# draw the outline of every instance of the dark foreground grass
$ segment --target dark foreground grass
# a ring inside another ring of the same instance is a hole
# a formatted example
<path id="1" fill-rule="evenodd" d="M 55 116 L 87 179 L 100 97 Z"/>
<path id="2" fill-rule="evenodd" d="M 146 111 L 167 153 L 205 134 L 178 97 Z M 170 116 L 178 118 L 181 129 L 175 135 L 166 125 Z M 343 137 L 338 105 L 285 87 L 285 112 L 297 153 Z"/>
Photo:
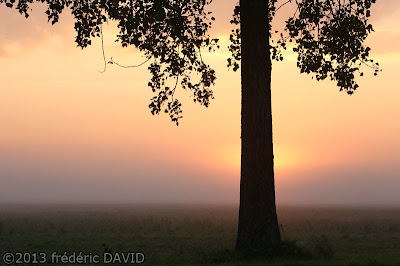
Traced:
<path id="1" fill-rule="evenodd" d="M 233 252 L 234 247 L 237 222 L 237 208 L 232 206 L 149 206 L 114 205 L 101 206 L 97 205 L 77 206 L 15 206 L 0 206 L 0 256 L 7 252 L 45 252 L 49 257 L 52 252 L 72 254 L 73 252 L 103 256 L 105 249 L 111 249 L 111 253 L 120 252 L 140 252 L 145 254 L 145 265 L 159 264 L 182 265 L 204 264 L 227 265 L 380 265 L 400 265 L 400 209 L 383 209 L 316 207 L 282 207 L 277 209 L 284 245 L 284 253 L 271 259 L 244 258 Z"/>

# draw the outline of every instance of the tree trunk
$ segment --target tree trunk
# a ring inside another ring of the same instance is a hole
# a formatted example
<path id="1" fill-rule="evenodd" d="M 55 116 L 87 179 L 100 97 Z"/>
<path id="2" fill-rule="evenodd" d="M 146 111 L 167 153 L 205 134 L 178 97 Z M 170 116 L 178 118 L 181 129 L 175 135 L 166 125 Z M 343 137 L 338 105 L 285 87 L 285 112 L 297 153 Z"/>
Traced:
<path id="1" fill-rule="evenodd" d="M 242 143 L 241 162 L 240 203 L 238 232 L 236 246 L 237 251 L 248 254 L 265 254 L 271 252 L 279 245 L 281 240 L 276 211 L 274 180 L 271 101 L 271 62 L 269 46 L 268 19 L 268 0 L 241 0 L 241 49 L 242 57 L 241 61 L 242 89 L 242 130 L 241 139 Z"/>

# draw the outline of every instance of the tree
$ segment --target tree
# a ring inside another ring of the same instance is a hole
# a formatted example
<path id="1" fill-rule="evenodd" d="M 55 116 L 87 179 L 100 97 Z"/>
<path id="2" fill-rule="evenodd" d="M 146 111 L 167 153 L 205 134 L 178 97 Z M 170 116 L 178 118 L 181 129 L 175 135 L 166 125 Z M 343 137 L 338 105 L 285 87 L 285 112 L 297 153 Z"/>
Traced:
<path id="1" fill-rule="evenodd" d="M 271 94 L 271 62 L 269 46 L 268 21 L 268 1 L 251 1 L 241 0 L 240 8 L 241 22 L 241 48 L 242 104 L 242 132 L 241 137 L 242 143 L 239 221 L 236 249 L 246 253 L 259 253 L 279 245 L 281 239 L 277 219 L 275 202 L 272 133 Z"/>
<path id="2" fill-rule="evenodd" d="M 293 2 L 288 0 L 275 9 L 276 0 L 241 0 L 239 5 L 235 8 L 233 23 L 241 26 L 231 34 L 231 46 L 232 58 L 228 59 L 228 66 L 232 66 L 234 71 L 238 70 L 240 59 L 242 68 L 242 144 L 239 225 L 236 249 L 247 254 L 274 252 L 281 242 L 276 213 L 274 183 L 274 162 L 272 137 L 271 82 L 272 64 L 270 60 L 283 61 L 282 49 L 287 49 L 287 43 L 295 43 L 293 51 L 298 53 L 297 65 L 302 73 L 314 74 L 318 81 L 329 77 L 336 82 L 341 91 L 345 90 L 350 96 L 359 87 L 354 78 L 357 71 L 363 77 L 360 67 L 364 64 L 374 69 L 376 76 L 379 70 L 379 63 L 372 64 L 374 60 L 368 59 L 370 49 L 362 44 L 373 28 L 368 22 L 371 6 L 376 0 L 313 0 L 293 1 L 298 5 L 295 14 L 286 21 L 285 36 L 282 32 L 275 46 L 272 39 L 271 23 L 276 11 L 284 5 Z"/>
<path id="3" fill-rule="evenodd" d="M 368 22 L 371 6 L 377 0 L 288 0 L 276 8 L 276 0 L 241 0 L 235 10 L 231 23 L 240 26 L 232 31 L 230 50 L 233 56 L 228 59 L 228 66 L 237 71 L 241 65 L 242 85 L 242 147 L 239 220 L 236 250 L 248 254 L 262 254 L 271 252 L 280 245 L 281 239 L 277 219 L 275 202 L 271 102 L 271 82 L 272 60 L 283 61 L 282 50 L 293 44 L 292 50 L 298 53 L 297 65 L 302 73 L 312 74 L 318 80 L 329 78 L 337 83 L 337 87 L 351 95 L 359 87 L 355 81 L 355 74 L 364 75 L 359 68 L 364 64 L 374 69 L 377 76 L 379 65 L 369 58 L 370 48 L 364 45 L 364 41 L 373 28 Z M 91 44 L 91 37 L 102 37 L 102 24 L 108 20 L 114 20 L 118 22 L 119 33 L 117 39 L 123 47 L 133 45 L 145 54 L 147 61 L 153 60 L 149 67 L 152 77 L 148 84 L 155 94 L 149 105 L 152 114 L 168 113 L 172 121 L 178 125 L 182 113 L 180 100 L 173 98 L 178 85 L 193 92 L 193 100 L 207 107 L 213 97 L 212 87 L 216 78 L 215 71 L 202 60 L 201 49 L 213 50 L 218 47 L 218 39 L 210 38 L 208 31 L 214 18 L 204 9 L 213 0 L 89 0 L 76 1 L 68 0 L 36 0 L 48 5 L 46 13 L 52 24 L 58 22 L 59 16 L 65 8 L 70 8 L 75 19 L 76 41 L 79 47 L 84 48 Z M 286 27 L 276 40 L 271 29 L 271 23 L 276 11 L 285 5 L 293 2 L 297 6 L 295 14 L 286 21 Z M 15 8 L 22 14 L 28 17 L 29 6 L 34 0 L 0 0 L 0 4 L 4 3 L 8 7 Z M 193 73 L 197 73 L 199 77 L 196 81 Z M 112 59 L 108 64 L 116 64 Z"/>

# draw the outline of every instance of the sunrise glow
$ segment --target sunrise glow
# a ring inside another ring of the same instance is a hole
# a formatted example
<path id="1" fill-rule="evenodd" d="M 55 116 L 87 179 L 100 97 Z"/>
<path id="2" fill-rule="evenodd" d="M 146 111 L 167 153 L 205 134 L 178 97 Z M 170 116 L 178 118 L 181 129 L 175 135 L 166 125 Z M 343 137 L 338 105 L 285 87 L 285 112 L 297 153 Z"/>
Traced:
<path id="1" fill-rule="evenodd" d="M 48 201 L 57 197 L 61 201 L 78 200 L 101 201 L 210 201 L 237 202 L 240 177 L 240 74 L 226 69 L 231 26 L 229 20 L 236 1 L 215 1 L 211 7 L 217 19 L 210 34 L 221 39 L 221 49 L 215 53 L 205 53 L 204 58 L 217 71 L 215 98 L 208 109 L 193 103 L 190 92 L 179 91 L 177 96 L 183 103 L 183 119 L 179 127 L 174 126 L 167 115 L 152 116 L 148 107 L 152 93 L 147 84 L 150 77 L 147 67 L 126 69 L 108 64 L 105 73 L 100 39 L 95 39 L 92 46 L 83 50 L 76 47 L 73 20 L 70 14 L 63 14 L 59 23 L 53 26 L 46 22 L 43 6 L 36 4 L 29 21 L 13 10 L 0 6 L 1 27 L 0 62 L 1 83 L 0 120 L 2 127 L 0 134 L 0 200 L 9 201 L 27 200 Z M 275 169 L 278 202 L 307 201 L 307 194 L 326 202 L 363 202 L 369 200 L 366 192 L 377 186 L 376 200 L 385 203 L 398 202 L 400 146 L 398 64 L 400 52 L 397 40 L 400 36 L 400 2 L 391 0 L 377 2 L 372 18 L 376 32 L 367 40 L 372 49 L 372 57 L 381 64 L 384 71 L 376 77 L 366 68 L 364 77 L 358 79 L 361 88 L 351 97 L 342 92 L 330 81 L 318 82 L 299 72 L 296 66 L 296 56 L 290 52 L 285 53 L 285 61 L 273 64 L 272 93 Z M 143 55 L 133 48 L 122 49 L 115 41 L 116 30 L 111 22 L 104 30 L 104 45 L 106 57 L 113 58 L 125 66 L 143 62 Z M 320 191 L 328 183 L 334 188 L 325 199 Z M 355 180 L 368 180 L 365 187 L 356 187 Z M 359 193 L 351 193 L 347 186 L 353 186 Z M 98 191 L 109 189 L 108 193 L 99 196 Z M 372 167 L 377 172 L 370 175 Z"/>

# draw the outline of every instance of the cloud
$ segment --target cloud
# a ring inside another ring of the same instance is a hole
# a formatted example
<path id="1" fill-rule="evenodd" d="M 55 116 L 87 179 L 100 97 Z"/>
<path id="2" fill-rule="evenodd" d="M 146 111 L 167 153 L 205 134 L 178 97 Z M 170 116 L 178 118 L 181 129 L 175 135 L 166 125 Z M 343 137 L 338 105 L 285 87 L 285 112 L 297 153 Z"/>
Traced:
<path id="1" fill-rule="evenodd" d="M 397 0 L 386 0 L 384 1 L 377 1 L 377 3 L 373 4 L 372 8 L 371 9 L 371 20 L 370 18 L 371 23 L 378 24 L 390 20 L 394 23 L 395 21 L 399 22 L 399 18 L 398 15 L 400 11 L 400 2 Z"/>
<path id="2" fill-rule="evenodd" d="M 18 10 L 8 8 L 4 5 L 0 5 L 0 16 L 1 20 L 0 29 L 0 56 L 4 57 L 15 56 L 22 56 L 36 49 L 47 42 L 49 42 L 54 39 L 58 39 L 62 38 L 64 40 L 68 39 L 71 44 L 73 41 L 73 30 L 72 17 L 67 15 L 68 16 L 62 15 L 60 19 L 61 23 L 58 23 L 52 26 L 47 21 L 47 17 L 44 12 L 46 9 L 43 4 L 34 4 L 31 12 L 29 18 L 26 18 L 17 11 Z"/>

